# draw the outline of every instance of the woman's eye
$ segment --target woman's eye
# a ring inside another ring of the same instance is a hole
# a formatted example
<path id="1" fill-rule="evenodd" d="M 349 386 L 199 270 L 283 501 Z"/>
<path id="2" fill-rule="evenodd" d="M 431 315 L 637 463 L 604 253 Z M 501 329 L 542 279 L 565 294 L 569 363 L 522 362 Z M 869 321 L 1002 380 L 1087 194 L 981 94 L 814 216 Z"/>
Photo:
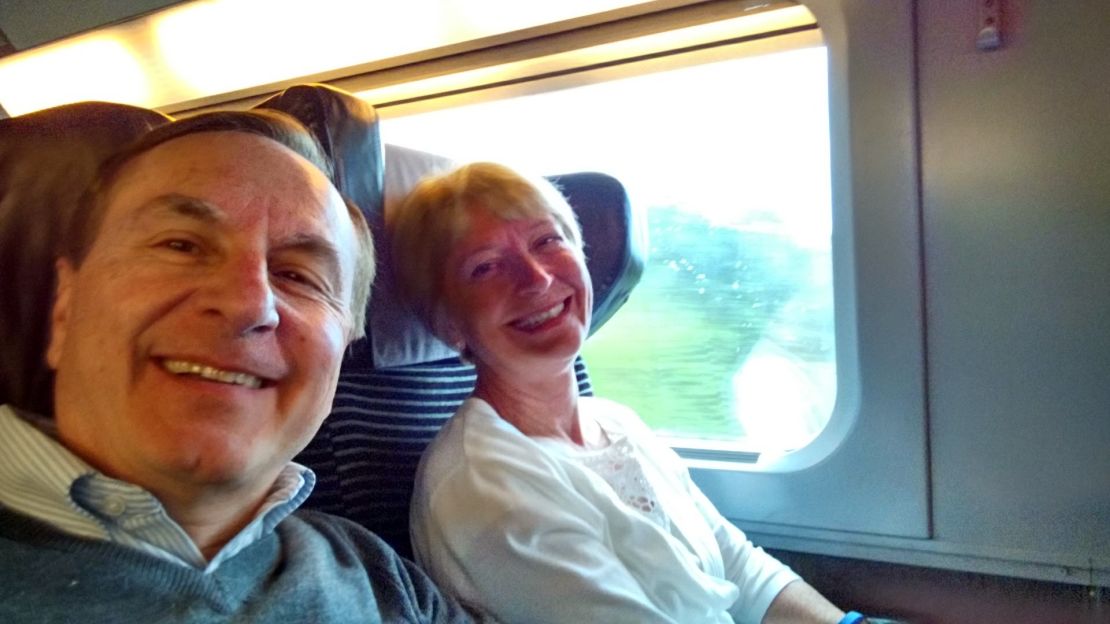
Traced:
<path id="1" fill-rule="evenodd" d="M 490 261 L 476 265 L 471 271 L 471 278 L 480 278 L 492 272 L 494 265 Z"/>
<path id="2" fill-rule="evenodd" d="M 542 247 L 547 246 L 554 243 L 559 243 L 564 240 L 563 236 L 557 233 L 553 233 L 544 236 L 539 239 L 536 246 Z"/>

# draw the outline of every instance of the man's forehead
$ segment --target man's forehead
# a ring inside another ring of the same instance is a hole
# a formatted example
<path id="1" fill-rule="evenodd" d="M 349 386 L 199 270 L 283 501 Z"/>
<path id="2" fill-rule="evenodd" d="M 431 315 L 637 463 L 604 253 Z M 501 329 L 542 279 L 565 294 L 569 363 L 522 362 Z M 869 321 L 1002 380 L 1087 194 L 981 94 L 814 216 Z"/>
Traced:
<path id="1" fill-rule="evenodd" d="M 286 236 L 297 236 L 303 233 L 336 237 L 336 247 L 346 248 L 354 241 L 354 228 L 343 199 L 325 174 L 309 161 L 275 140 L 245 132 L 218 131 L 191 134 L 169 140 L 136 157 L 123 167 L 108 193 L 108 221 L 131 223 L 150 215 L 208 216 L 205 221 L 224 224 L 263 219 Z"/>
<path id="2" fill-rule="evenodd" d="M 338 192 L 324 173 L 297 153 L 272 139 L 243 132 L 221 131 L 197 133 L 171 139 L 140 154 L 123 165 L 108 190 L 109 205 L 124 197 L 133 205 L 138 196 L 148 197 L 173 194 L 192 195 L 215 201 L 218 196 L 230 201 L 247 201 L 253 198 L 287 198 L 292 202 L 326 205 L 339 199 Z"/>
<path id="3" fill-rule="evenodd" d="M 165 172 L 177 174 L 194 170 L 231 166 L 228 171 L 241 175 L 255 174 L 263 178 L 280 178 L 279 171 L 301 169 L 307 176 L 330 182 L 325 174 L 302 155 L 271 138 L 243 131 L 204 131 L 172 138 L 139 154 L 123 166 L 121 173 L 125 175 L 129 170 L 166 168 Z M 281 168 L 277 171 L 273 169 L 275 163 Z M 148 175 L 157 171 L 143 171 Z"/>

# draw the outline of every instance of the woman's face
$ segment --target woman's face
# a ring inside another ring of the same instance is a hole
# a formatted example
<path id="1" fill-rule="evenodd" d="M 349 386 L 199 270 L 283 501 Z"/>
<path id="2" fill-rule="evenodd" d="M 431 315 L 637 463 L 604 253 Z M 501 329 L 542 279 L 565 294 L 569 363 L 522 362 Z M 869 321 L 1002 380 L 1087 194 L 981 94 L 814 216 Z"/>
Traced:
<path id="1" fill-rule="evenodd" d="M 485 367 L 518 375 L 537 372 L 555 374 L 571 366 L 588 333 L 592 303 L 592 286 L 580 250 L 567 240 L 551 216 L 505 221 L 478 205 L 470 208 L 468 229 L 451 250 L 445 270 L 443 293 L 449 335 L 454 341 L 465 343 L 480 370 Z"/>

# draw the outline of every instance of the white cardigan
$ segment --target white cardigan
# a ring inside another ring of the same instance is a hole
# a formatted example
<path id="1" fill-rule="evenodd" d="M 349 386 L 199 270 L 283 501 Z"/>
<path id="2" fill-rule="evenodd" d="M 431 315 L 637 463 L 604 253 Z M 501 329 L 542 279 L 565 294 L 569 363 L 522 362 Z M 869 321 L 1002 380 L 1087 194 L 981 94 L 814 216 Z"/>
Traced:
<path id="1" fill-rule="evenodd" d="M 620 500 L 609 485 L 551 439 L 528 438 L 500 417 L 486 401 L 469 398 L 441 431 L 421 461 L 415 489 L 410 527 L 417 559 L 442 588 L 508 622 L 596 623 L 759 623 L 776 595 L 799 576 L 749 541 L 741 531 L 724 519 L 694 484 L 678 456 L 655 438 L 631 409 L 599 398 L 581 397 L 579 413 L 596 420 L 611 438 L 627 436 L 639 455 L 645 474 L 671 524 L 669 532 Z"/>

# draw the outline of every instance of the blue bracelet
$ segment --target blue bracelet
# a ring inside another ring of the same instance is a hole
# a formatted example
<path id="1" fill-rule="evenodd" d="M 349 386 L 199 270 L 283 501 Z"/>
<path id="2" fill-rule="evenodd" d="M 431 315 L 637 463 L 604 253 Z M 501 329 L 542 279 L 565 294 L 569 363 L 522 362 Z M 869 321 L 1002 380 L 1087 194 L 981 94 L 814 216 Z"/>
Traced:
<path id="1" fill-rule="evenodd" d="M 850 611 L 845 614 L 845 616 L 840 620 L 839 624 L 858 624 L 866 620 L 866 617 L 860 613 L 855 611 Z"/>

